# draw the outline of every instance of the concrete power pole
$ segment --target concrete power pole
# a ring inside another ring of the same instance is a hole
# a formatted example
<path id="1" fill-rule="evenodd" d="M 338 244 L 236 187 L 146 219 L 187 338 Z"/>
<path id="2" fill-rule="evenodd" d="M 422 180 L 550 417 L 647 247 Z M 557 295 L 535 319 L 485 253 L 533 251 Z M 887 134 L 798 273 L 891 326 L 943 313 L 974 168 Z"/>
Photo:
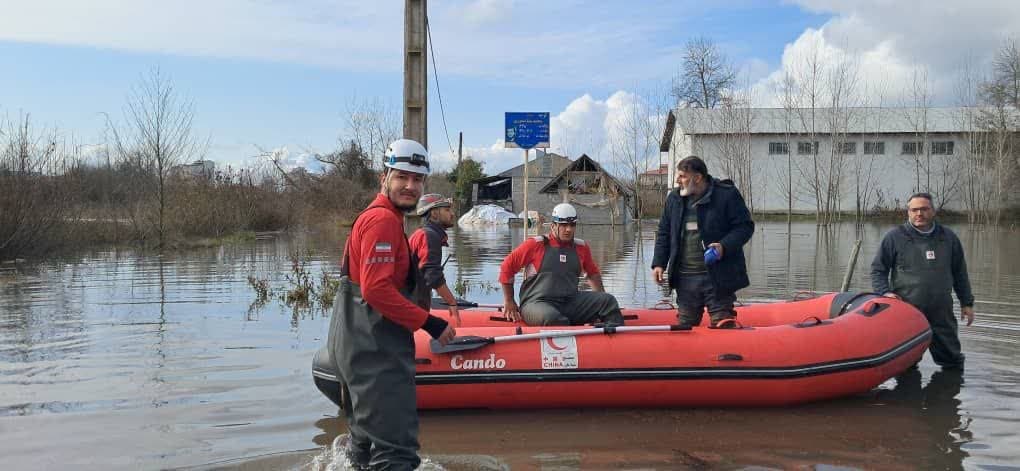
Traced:
<path id="1" fill-rule="evenodd" d="M 405 0 L 404 52 L 403 127 L 403 138 L 412 139 L 419 142 L 428 148 L 427 135 L 427 55 L 426 42 L 427 0 Z"/>
<path id="2" fill-rule="evenodd" d="M 463 137 L 463 132 L 459 132 L 459 139 L 457 155 L 457 163 L 456 186 L 459 188 L 463 188 L 463 183 L 461 180 L 463 174 L 462 161 Z M 455 203 L 455 211 L 459 214 L 462 209 L 460 206 L 460 200 L 465 198 L 466 195 L 460 195 L 462 198 L 456 198 Z"/>

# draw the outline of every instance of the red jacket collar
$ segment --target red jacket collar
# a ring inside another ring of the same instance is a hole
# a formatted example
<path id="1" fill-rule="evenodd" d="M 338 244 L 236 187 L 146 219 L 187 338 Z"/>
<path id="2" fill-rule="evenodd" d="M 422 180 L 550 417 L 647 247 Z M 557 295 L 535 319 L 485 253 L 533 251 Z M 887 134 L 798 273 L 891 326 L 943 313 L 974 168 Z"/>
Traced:
<path id="1" fill-rule="evenodd" d="M 368 207 L 383 207 L 389 210 L 399 217 L 403 218 L 404 213 L 394 206 L 388 196 L 380 192 Z"/>
<path id="2" fill-rule="evenodd" d="M 550 244 L 555 247 L 566 246 L 570 246 L 574 245 L 574 242 L 565 243 L 560 241 L 551 231 L 546 237 Z"/>

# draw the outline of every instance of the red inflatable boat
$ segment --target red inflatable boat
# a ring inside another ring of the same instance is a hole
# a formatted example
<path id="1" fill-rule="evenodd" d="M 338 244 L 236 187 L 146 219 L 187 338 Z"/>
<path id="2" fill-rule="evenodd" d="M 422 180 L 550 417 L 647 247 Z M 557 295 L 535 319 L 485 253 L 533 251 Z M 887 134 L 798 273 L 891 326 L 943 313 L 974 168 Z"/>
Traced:
<path id="1" fill-rule="evenodd" d="M 632 407 L 713 406 L 777 406 L 833 398 L 868 391 L 919 361 L 932 336 L 924 315 L 905 302 L 869 294 L 839 293 L 803 301 L 745 306 L 738 308 L 739 329 L 678 328 L 673 310 L 625 310 L 626 327 L 528 327 L 508 323 L 493 309 L 462 309 L 463 326 L 458 328 L 458 339 L 445 347 L 433 344 L 423 331 L 416 333 L 418 406 L 424 409 L 467 408 Z M 313 362 L 313 375 L 320 390 L 339 405 L 341 388 L 324 348 Z"/>

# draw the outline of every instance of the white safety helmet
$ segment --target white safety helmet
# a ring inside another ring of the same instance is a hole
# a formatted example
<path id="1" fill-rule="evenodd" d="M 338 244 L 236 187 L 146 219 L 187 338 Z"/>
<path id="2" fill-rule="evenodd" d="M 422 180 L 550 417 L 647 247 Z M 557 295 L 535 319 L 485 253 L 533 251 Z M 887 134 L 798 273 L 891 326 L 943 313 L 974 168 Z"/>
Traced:
<path id="1" fill-rule="evenodd" d="M 385 167 L 398 170 L 421 174 L 428 176 L 430 173 L 429 155 L 427 149 L 421 144 L 416 141 L 408 139 L 399 139 L 389 144 L 385 153 Z"/>
<path id="2" fill-rule="evenodd" d="M 571 205 L 567 203 L 562 203 L 555 206 L 552 211 L 552 222 L 557 224 L 562 223 L 577 223 L 577 213 L 575 208 Z"/>
<path id="3" fill-rule="evenodd" d="M 423 195 L 419 200 L 418 205 L 416 210 L 416 214 L 421 217 L 426 216 L 429 211 L 436 208 L 447 207 L 452 207 L 452 199 L 443 197 L 443 195 L 434 193 Z"/>

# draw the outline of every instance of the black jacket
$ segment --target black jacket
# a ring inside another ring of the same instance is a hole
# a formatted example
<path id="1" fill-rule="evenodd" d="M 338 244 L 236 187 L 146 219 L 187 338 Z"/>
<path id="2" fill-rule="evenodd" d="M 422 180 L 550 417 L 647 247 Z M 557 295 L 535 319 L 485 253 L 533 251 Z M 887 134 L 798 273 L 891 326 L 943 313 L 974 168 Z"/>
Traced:
<path id="1" fill-rule="evenodd" d="M 957 235 L 948 228 L 936 223 L 931 234 L 920 234 L 908 222 L 889 231 L 884 237 L 872 263 L 871 270 L 872 285 L 875 292 L 882 294 L 894 292 L 916 306 L 927 306 L 933 303 L 952 304 L 950 292 L 955 291 L 962 307 L 973 306 L 974 300 L 969 280 L 963 247 Z"/>
<path id="2" fill-rule="evenodd" d="M 723 246 L 723 259 L 707 268 L 715 288 L 719 293 L 732 293 L 749 285 L 743 248 L 753 235 L 754 225 L 749 211 L 740 193 L 731 180 L 719 180 L 709 177 L 710 185 L 696 207 L 699 233 L 704 246 L 718 242 Z M 674 191 L 669 193 L 657 232 L 652 267 L 666 267 L 671 287 L 675 288 L 674 272 L 677 268 L 680 250 L 683 246 L 685 198 Z"/>
<path id="3" fill-rule="evenodd" d="M 421 242 L 416 240 L 412 245 L 413 250 L 418 257 L 417 261 L 422 272 L 426 286 L 430 289 L 436 289 L 446 284 L 443 268 L 442 257 L 442 247 L 447 246 L 447 234 L 444 228 L 436 223 L 429 221 L 419 229 L 424 235 L 424 257 L 421 249 L 417 247 Z M 419 234 L 413 234 L 411 239 L 415 239 Z"/>

